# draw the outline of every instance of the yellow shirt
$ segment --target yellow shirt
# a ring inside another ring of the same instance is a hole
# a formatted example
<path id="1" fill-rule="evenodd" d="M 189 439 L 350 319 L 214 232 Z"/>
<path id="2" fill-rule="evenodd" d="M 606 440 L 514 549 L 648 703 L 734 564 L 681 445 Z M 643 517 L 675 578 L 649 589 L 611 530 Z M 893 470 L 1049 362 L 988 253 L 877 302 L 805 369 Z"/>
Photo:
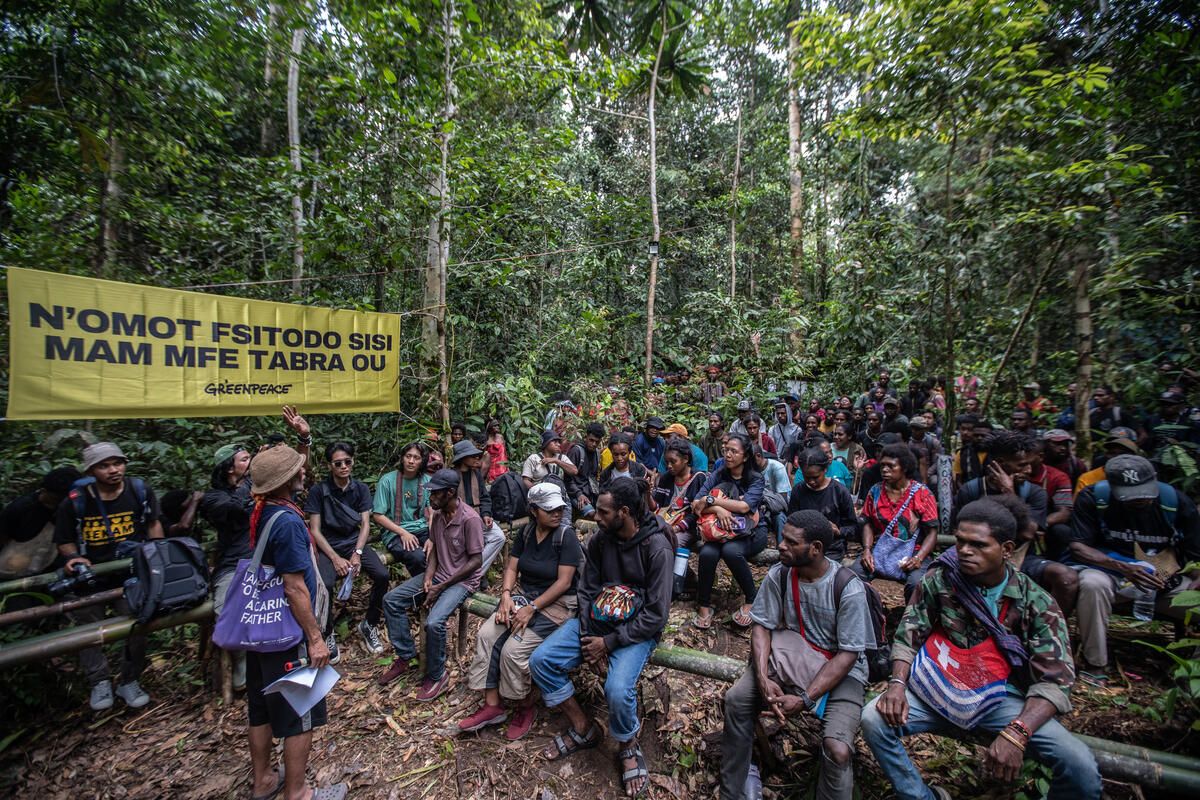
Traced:
<path id="1" fill-rule="evenodd" d="M 1084 489 L 1106 479 L 1104 467 L 1099 467 L 1084 473 L 1078 478 L 1074 492 L 1076 496 Z"/>

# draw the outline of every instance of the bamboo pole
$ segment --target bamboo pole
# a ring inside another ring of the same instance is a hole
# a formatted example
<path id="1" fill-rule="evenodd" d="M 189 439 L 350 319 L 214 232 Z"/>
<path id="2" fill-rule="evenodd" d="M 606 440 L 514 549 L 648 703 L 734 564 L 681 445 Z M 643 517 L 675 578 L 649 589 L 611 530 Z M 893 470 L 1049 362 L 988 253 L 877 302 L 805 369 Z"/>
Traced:
<path id="1" fill-rule="evenodd" d="M 0 583 L 0 595 L 26 591 L 32 591 L 45 588 L 62 577 L 60 570 L 11 580 Z M 131 564 L 131 559 L 120 559 L 93 565 L 91 569 L 96 576 L 101 576 L 130 570 Z"/>
<path id="2" fill-rule="evenodd" d="M 63 614 L 76 609 L 104 603 L 118 599 L 123 596 L 123 586 L 90 595 L 70 600 L 65 600 L 57 603 L 29 608 L 0 614 L 0 626 L 33 621 Z"/>
<path id="3" fill-rule="evenodd" d="M 154 619 L 143 625 L 137 625 L 134 618 L 125 616 L 111 618 L 23 640 L 0 647 L 0 669 L 27 663 L 46 660 L 53 657 L 76 652 L 91 647 L 100 646 L 128 638 L 136 627 L 138 633 L 145 633 L 210 620 L 213 615 L 212 601 L 207 601 L 196 608 Z"/>
<path id="4" fill-rule="evenodd" d="M 1101 750 L 1130 758 L 1159 764 L 1191 772 L 1200 773 L 1200 759 L 1166 751 L 1156 750 L 1135 745 L 1116 742 L 1082 734 L 1074 735 L 1094 750 Z"/>

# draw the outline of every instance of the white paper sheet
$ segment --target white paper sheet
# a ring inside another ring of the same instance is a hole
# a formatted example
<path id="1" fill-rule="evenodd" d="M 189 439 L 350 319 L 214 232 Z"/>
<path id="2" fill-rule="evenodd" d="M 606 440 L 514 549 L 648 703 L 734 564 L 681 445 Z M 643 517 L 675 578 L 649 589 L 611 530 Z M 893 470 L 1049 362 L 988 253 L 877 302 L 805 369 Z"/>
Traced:
<path id="1" fill-rule="evenodd" d="M 263 689 L 264 693 L 280 693 L 298 715 L 302 716 L 326 696 L 340 678 L 340 674 L 331 665 L 318 669 L 309 667 L 293 670 Z"/>

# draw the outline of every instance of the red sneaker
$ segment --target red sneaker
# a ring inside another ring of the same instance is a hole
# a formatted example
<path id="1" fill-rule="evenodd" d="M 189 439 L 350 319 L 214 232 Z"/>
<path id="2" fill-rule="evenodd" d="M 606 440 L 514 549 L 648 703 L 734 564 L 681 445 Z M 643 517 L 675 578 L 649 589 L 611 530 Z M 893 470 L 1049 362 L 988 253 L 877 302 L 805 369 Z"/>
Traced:
<path id="1" fill-rule="evenodd" d="M 377 680 L 379 685 L 386 685 L 396 680 L 408 672 L 411 668 L 409 660 L 397 657 L 387 669 Z"/>
<path id="2" fill-rule="evenodd" d="M 531 703 L 519 706 L 514 712 L 505 734 L 508 741 L 516 741 L 522 738 L 529 732 L 536 717 L 536 707 Z"/>
<path id="3" fill-rule="evenodd" d="M 502 723 L 509 717 L 503 706 L 492 706 L 485 703 L 471 715 L 458 723 L 459 732 L 474 732 L 488 726 Z"/>
<path id="4" fill-rule="evenodd" d="M 436 681 L 425 680 L 417 694 L 417 700 L 425 702 L 432 701 L 447 691 L 448 687 L 448 673 L 444 673 L 442 677 Z"/>

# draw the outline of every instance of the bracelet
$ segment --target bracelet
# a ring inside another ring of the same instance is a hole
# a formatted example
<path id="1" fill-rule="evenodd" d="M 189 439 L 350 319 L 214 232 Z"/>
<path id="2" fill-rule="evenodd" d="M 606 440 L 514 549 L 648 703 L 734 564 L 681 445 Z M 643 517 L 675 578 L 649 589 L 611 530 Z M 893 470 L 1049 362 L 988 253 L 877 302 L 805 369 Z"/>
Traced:
<path id="1" fill-rule="evenodd" d="M 1002 729 L 998 735 L 1008 741 L 1022 752 L 1025 750 L 1025 744 L 1016 737 L 1009 733 L 1007 729 Z"/>
<path id="2" fill-rule="evenodd" d="M 311 435 L 307 437 L 298 437 L 299 444 L 307 446 L 311 446 L 313 442 Z"/>
<path id="3" fill-rule="evenodd" d="M 501 594 L 507 594 L 511 595 L 512 593 L 512 589 L 506 588 L 502 588 L 501 590 Z"/>
<path id="4" fill-rule="evenodd" d="M 1013 729 L 1027 741 L 1031 739 L 1032 733 L 1028 727 L 1018 718 L 1015 718 L 1005 727 Z"/>
<path id="5" fill-rule="evenodd" d="M 889 678 L 888 685 L 897 684 L 902 686 L 906 688 L 908 683 L 903 679 L 896 677 Z"/>

